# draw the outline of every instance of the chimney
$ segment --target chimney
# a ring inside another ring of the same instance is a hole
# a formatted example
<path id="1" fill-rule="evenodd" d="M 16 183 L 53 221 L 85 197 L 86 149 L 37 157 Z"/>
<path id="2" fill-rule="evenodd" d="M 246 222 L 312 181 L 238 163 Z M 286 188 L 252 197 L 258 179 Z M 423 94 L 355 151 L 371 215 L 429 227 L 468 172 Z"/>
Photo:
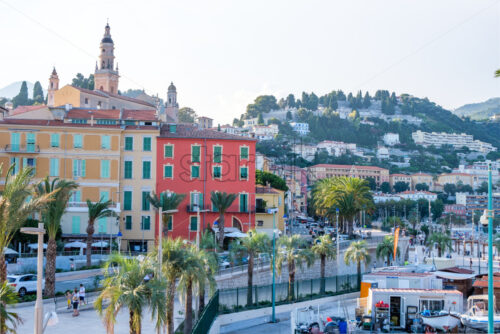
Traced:
<path id="1" fill-rule="evenodd" d="M 66 112 L 67 112 L 72 109 L 72 104 L 65 104 L 65 108 Z"/>

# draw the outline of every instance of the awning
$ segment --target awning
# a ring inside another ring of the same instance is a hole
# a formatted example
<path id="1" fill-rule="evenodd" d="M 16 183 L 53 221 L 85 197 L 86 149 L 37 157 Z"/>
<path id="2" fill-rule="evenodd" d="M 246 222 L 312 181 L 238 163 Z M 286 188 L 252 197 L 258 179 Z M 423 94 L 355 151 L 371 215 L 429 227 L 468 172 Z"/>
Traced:
<path id="1" fill-rule="evenodd" d="M 475 278 L 475 274 L 466 274 L 452 273 L 440 271 L 436 271 L 435 274 L 437 276 L 441 278 L 456 280 L 463 280 Z"/>
<path id="2" fill-rule="evenodd" d="M 4 247 L 4 253 L 5 255 L 12 254 L 18 254 L 18 252 L 15 252 L 17 251 L 10 249 L 12 248 Z"/>
<path id="3" fill-rule="evenodd" d="M 77 241 L 69 243 L 68 243 L 64 245 L 64 248 L 86 248 L 86 243 L 81 242 Z"/>
<path id="4" fill-rule="evenodd" d="M 108 247 L 108 242 L 102 241 L 98 241 L 100 242 L 96 242 L 92 244 L 92 247 L 100 247 L 98 248 Z"/>
<path id="5" fill-rule="evenodd" d="M 32 249 L 38 249 L 38 243 L 32 243 L 28 244 L 28 247 Z M 43 246 L 44 250 L 45 249 L 47 248 L 47 244 L 44 243 Z"/>
<path id="6" fill-rule="evenodd" d="M 230 232 L 232 233 L 224 234 L 224 237 L 233 238 L 243 238 L 247 237 L 247 234 L 239 232 Z"/>

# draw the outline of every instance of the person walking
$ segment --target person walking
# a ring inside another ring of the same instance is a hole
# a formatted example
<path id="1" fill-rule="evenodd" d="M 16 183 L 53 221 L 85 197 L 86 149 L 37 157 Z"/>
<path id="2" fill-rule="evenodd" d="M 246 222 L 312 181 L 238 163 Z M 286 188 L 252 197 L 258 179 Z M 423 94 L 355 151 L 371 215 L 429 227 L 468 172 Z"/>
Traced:
<path id="1" fill-rule="evenodd" d="M 85 300 L 85 288 L 83 284 L 80 284 L 79 295 L 79 300 L 82 305 L 85 304 L 87 304 Z"/>
<path id="2" fill-rule="evenodd" d="M 473 261 L 472 260 L 472 256 L 470 259 L 470 269 L 472 269 L 472 265 Z"/>
<path id="3" fill-rule="evenodd" d="M 70 290 L 68 290 L 66 291 L 67 305 L 67 309 L 71 309 L 72 299 L 72 294 Z"/>
<path id="4" fill-rule="evenodd" d="M 72 316 L 74 317 L 79 316 L 79 312 L 78 308 L 79 304 L 79 293 L 77 289 L 78 288 L 74 288 L 73 297 L 72 295 L 73 307 L 73 312 Z"/>

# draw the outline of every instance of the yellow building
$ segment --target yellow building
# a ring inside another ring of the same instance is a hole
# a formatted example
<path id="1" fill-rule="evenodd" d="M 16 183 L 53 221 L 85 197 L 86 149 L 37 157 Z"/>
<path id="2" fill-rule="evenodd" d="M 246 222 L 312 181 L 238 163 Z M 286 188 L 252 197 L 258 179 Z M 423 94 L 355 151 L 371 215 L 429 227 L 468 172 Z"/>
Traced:
<path id="1" fill-rule="evenodd" d="M 412 178 L 410 175 L 404 174 L 390 174 L 389 178 L 391 187 L 395 187 L 393 186 L 398 182 L 403 182 L 407 183 L 409 188 L 411 188 L 412 182 Z"/>
<path id="2" fill-rule="evenodd" d="M 284 216 L 285 212 L 284 199 L 284 191 L 283 191 L 269 187 L 261 186 L 256 186 L 256 202 L 255 225 L 257 231 L 264 232 L 271 236 L 273 231 L 273 214 L 268 212 L 269 209 L 274 208 L 278 208 L 278 211 L 275 216 L 276 221 L 275 222 L 277 229 L 284 233 Z"/>
<path id="3" fill-rule="evenodd" d="M 414 190 L 417 184 L 426 184 L 429 188 L 429 190 L 433 191 L 435 187 L 435 183 L 433 179 L 433 176 L 430 174 L 420 172 L 418 173 L 411 174 L 411 189 Z"/>
<path id="4" fill-rule="evenodd" d="M 472 187 L 474 182 L 474 178 L 471 174 L 461 173 L 446 173 L 438 176 L 437 183 L 438 183 L 444 187 L 445 184 L 451 184 L 458 185 L 456 184 L 461 183 L 464 185 L 468 185 Z"/>

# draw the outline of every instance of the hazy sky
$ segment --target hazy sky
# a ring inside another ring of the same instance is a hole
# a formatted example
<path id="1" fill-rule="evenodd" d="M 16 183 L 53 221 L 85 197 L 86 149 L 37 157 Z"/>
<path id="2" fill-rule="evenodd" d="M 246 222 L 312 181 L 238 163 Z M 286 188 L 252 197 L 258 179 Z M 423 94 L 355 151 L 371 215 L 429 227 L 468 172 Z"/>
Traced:
<path id="1" fill-rule="evenodd" d="M 318 95 L 337 89 L 348 91 L 386 89 L 428 98 L 448 108 L 499 96 L 500 79 L 493 79 L 493 71 L 500 67 L 499 31 L 500 1 L 484 0 L 454 0 L 382 1 L 378 0 L 238 1 L 123 1 L 98 0 L 70 1 L 0 0 L 0 32 L 2 48 L 0 64 L 0 87 L 19 80 L 40 81 L 45 88 L 53 65 L 57 68 L 62 85 L 68 84 L 78 71 L 87 75 L 93 72 L 107 17 L 110 25 L 121 76 L 120 89 L 141 88 L 165 98 L 168 85 L 172 80 L 177 87 L 180 105 L 193 107 L 199 114 L 212 117 L 221 123 L 228 122 L 242 113 L 258 94 L 273 94 L 279 98 L 291 92 L 297 94 L 313 91 Z"/>

